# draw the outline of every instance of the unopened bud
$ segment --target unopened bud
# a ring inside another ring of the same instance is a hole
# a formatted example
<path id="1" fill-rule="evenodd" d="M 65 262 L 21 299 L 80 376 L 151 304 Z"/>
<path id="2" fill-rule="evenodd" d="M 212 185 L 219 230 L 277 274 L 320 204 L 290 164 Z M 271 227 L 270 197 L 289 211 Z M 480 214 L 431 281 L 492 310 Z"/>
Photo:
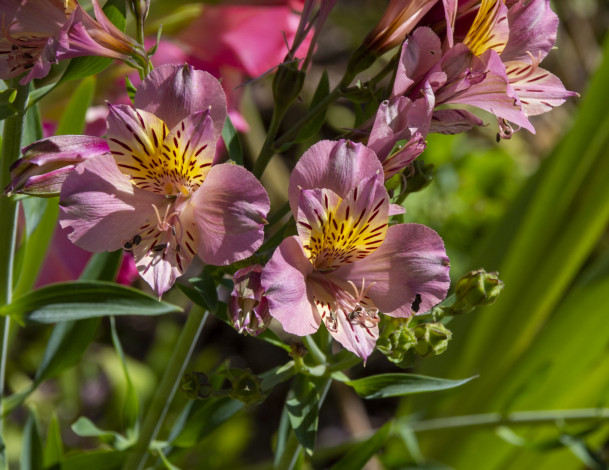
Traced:
<path id="1" fill-rule="evenodd" d="M 24 157 L 14 162 L 11 167 L 11 181 L 4 191 L 9 195 L 14 193 L 25 194 L 42 197 L 53 197 L 59 195 L 61 187 L 67 176 L 77 164 L 91 157 L 109 153 L 109 148 L 105 139 L 87 136 L 56 136 L 36 142 L 22 149 Z"/>
<path id="2" fill-rule="evenodd" d="M 239 333 L 246 333 L 256 336 L 268 327 L 272 319 L 269 312 L 268 301 L 264 294 L 264 289 L 261 284 L 261 276 L 262 266 L 258 265 L 252 265 L 237 271 L 234 275 L 234 286 L 229 303 L 229 310 L 232 323 Z"/>
<path id="3" fill-rule="evenodd" d="M 298 95 L 303 87 L 305 76 L 305 72 L 299 70 L 299 64 L 296 60 L 291 62 L 285 62 L 279 65 L 273 81 L 273 95 L 276 105 L 280 109 L 286 109 Z"/>
<path id="4" fill-rule="evenodd" d="M 238 400 L 248 405 L 258 402 L 265 398 L 261 388 L 261 381 L 250 369 L 240 370 L 231 369 L 232 379 L 232 391 L 230 395 L 231 398 Z"/>
<path id="5" fill-rule="evenodd" d="M 418 340 L 415 350 L 418 356 L 423 357 L 438 355 L 442 354 L 448 348 L 448 343 L 452 337 L 452 332 L 445 327 L 442 323 L 425 323 L 416 326 L 414 329 L 414 334 Z"/>
<path id="6" fill-rule="evenodd" d="M 458 280 L 455 287 L 455 293 L 457 297 L 454 308 L 459 309 L 470 307 L 471 308 L 492 304 L 497 298 L 503 288 L 503 283 L 498 277 L 498 273 L 494 272 L 488 273 L 482 269 L 478 269 L 470 272 Z"/>
<path id="7" fill-rule="evenodd" d="M 382 335 L 377 342 L 377 349 L 386 356 L 388 360 L 401 367 L 406 367 L 411 366 L 414 358 L 413 349 L 417 344 L 417 339 L 412 329 L 408 327 L 407 323 L 400 322 L 394 330 L 387 335 Z"/>
<path id="8" fill-rule="evenodd" d="M 208 398 L 212 395 L 213 389 L 207 376 L 201 372 L 193 372 L 191 373 L 186 373 L 182 378 L 180 388 L 189 399 L 204 399 Z"/>

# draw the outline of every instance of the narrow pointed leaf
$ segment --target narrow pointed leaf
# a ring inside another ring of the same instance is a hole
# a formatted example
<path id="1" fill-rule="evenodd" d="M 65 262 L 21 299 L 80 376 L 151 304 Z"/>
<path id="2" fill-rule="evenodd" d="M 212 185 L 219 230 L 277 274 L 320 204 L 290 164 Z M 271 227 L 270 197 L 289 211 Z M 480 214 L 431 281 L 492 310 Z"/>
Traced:
<path id="1" fill-rule="evenodd" d="M 20 470 L 43 470 L 43 465 L 42 457 L 43 455 L 41 438 L 34 414 L 30 411 L 23 433 L 23 442 L 20 461 Z"/>
<path id="2" fill-rule="evenodd" d="M 183 311 L 180 307 L 158 300 L 135 289 L 106 282 L 69 282 L 49 285 L 36 290 L 17 299 L 10 304 L 0 308 L 0 315 L 9 315 L 21 323 L 53 323 L 114 315 L 142 315 L 147 316 L 173 313 Z"/>
<path id="3" fill-rule="evenodd" d="M 452 380 L 405 373 L 389 373 L 387 374 L 381 374 L 345 382 L 349 386 L 353 387 L 358 395 L 366 399 L 393 397 L 409 395 L 434 391 L 444 390 L 459 387 L 476 377 L 472 377 L 461 380 Z"/>
<path id="4" fill-rule="evenodd" d="M 350 450 L 341 460 L 331 467 L 331 470 L 358 470 L 364 467 L 369 460 L 385 445 L 389 436 L 391 429 L 391 423 L 388 423 L 380 428 L 374 435 Z"/>
<path id="5" fill-rule="evenodd" d="M 226 146 L 230 159 L 234 161 L 239 165 L 243 165 L 243 161 L 242 148 L 237 132 L 229 116 L 227 116 L 222 132 L 222 137 Z"/>

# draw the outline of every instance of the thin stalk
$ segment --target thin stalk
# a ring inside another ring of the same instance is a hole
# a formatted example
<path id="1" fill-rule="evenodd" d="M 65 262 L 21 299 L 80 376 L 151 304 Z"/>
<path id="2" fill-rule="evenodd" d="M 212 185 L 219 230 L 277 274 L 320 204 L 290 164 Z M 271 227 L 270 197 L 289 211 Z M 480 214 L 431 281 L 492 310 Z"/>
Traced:
<path id="1" fill-rule="evenodd" d="M 148 458 L 148 449 L 157 436 L 179 384 L 209 313 L 197 307 L 193 307 L 182 330 L 167 367 L 144 419 L 138 439 L 134 449 L 130 454 L 123 467 L 124 470 L 142 470 Z"/>
<path id="2" fill-rule="evenodd" d="M 305 345 L 309 352 L 313 357 L 318 364 L 325 364 L 327 359 L 325 355 L 316 343 L 314 339 L 309 335 L 303 337 L 303 341 Z"/>
<path id="3" fill-rule="evenodd" d="M 409 428 L 415 432 L 422 432 L 442 429 L 467 427 L 472 428 L 492 427 L 504 425 L 515 425 L 546 424 L 567 421 L 585 421 L 605 419 L 609 418 L 609 408 L 604 408 L 600 409 L 579 409 L 557 410 L 542 410 L 513 412 L 508 414 L 496 413 L 491 413 L 459 416 L 440 418 L 416 422 L 411 422 L 405 423 Z"/>
<path id="4" fill-rule="evenodd" d="M 9 304 L 12 300 L 15 246 L 17 227 L 18 204 L 13 199 L 2 195 L 0 199 L 0 214 L 2 214 L 3 226 L 0 232 L 0 306 Z M 10 183 L 10 165 L 19 157 L 29 89 L 29 84 L 24 86 L 20 85 L 17 78 L 9 81 L 9 88 L 17 88 L 17 95 L 14 104 L 17 110 L 16 114 L 8 118 L 4 122 L 2 145 L 0 153 L 0 191 Z M 2 343 L 0 361 L 0 406 L 4 394 L 6 366 L 10 325 L 10 317 L 5 315 L 2 319 Z M 3 413 L 0 412 L 0 439 L 3 431 Z"/>
<path id="5" fill-rule="evenodd" d="M 287 111 L 287 108 L 281 109 L 275 106 L 272 116 L 267 135 L 262 148 L 254 164 L 253 173 L 259 180 L 268 164 L 275 152 L 273 142 L 279 129 L 281 122 Z"/>

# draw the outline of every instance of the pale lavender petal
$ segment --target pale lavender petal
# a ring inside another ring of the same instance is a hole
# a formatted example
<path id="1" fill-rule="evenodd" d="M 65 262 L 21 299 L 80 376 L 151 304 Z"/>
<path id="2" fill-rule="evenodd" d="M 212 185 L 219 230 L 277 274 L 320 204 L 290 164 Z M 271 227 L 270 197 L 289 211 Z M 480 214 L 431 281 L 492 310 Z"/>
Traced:
<path id="1" fill-rule="evenodd" d="M 376 251 L 358 262 L 341 267 L 327 276 L 348 291 L 349 287 L 346 281 L 351 281 L 357 286 L 364 284 L 368 289 L 368 295 L 381 312 L 392 316 L 407 317 L 413 314 L 411 307 L 418 294 L 421 298 L 417 311 L 421 313 L 428 310 L 445 298 L 450 284 L 449 271 L 449 263 L 442 240 L 435 231 L 425 226 L 417 224 L 400 224 L 389 227 L 384 243 Z"/>
<path id="2" fill-rule="evenodd" d="M 269 305 L 270 314 L 279 321 L 286 332 L 302 336 L 314 333 L 319 327 L 321 319 L 317 309 L 308 298 L 307 287 L 307 277 L 313 272 L 313 267 L 305 255 L 297 237 L 291 237 L 284 240 L 275 251 L 271 259 L 263 269 L 261 283 L 265 290 Z"/>
<path id="3" fill-rule="evenodd" d="M 82 162 L 68 175 L 63 185 L 60 196 L 61 211 L 60 216 L 60 223 L 63 228 L 72 228 L 69 239 L 78 246 L 91 252 L 113 251 L 121 248 L 138 233 L 139 227 L 148 224 L 156 223 L 156 217 L 151 205 L 159 207 L 166 203 L 165 197 L 135 187 L 130 183 L 129 178 L 120 172 L 113 158 L 108 155 L 102 155 Z"/>
<path id="4" fill-rule="evenodd" d="M 448 134 L 450 135 L 468 131 L 472 128 L 478 126 L 483 126 L 484 124 L 482 120 L 470 112 L 465 110 L 457 109 L 442 109 L 440 110 L 435 110 L 433 114 L 430 129 L 430 133 L 435 133 Z"/>
<path id="5" fill-rule="evenodd" d="M 182 273 L 175 262 L 175 259 L 164 258 L 156 252 L 147 251 L 143 252 L 141 256 L 134 251 L 134 255 L 137 269 L 140 275 L 150 286 L 160 298 L 162 294 L 171 288 L 177 279 Z"/>
<path id="6" fill-rule="evenodd" d="M 214 126 L 216 139 L 220 136 L 227 113 L 226 96 L 218 80 L 208 73 L 186 65 L 161 65 L 153 70 L 140 85 L 134 98 L 135 107 L 149 112 L 156 115 L 164 121 L 169 128 L 173 128 L 182 120 L 196 112 L 209 109 Z"/>
<path id="7" fill-rule="evenodd" d="M 389 204 L 388 216 L 400 215 L 406 213 L 406 209 L 404 207 L 397 204 Z"/>
<path id="8" fill-rule="evenodd" d="M 392 92 L 392 96 L 398 96 L 406 94 L 408 90 L 413 84 L 417 83 L 439 62 L 442 57 L 441 43 L 439 38 L 430 28 L 424 27 L 419 27 L 413 33 L 411 37 L 407 39 L 402 47 L 402 51 Z"/>
<path id="9" fill-rule="evenodd" d="M 412 163 L 418 156 L 422 154 L 426 147 L 427 143 L 422 134 L 417 132 L 411 139 L 389 158 L 383 161 L 384 177 L 387 180 Z"/>
<path id="10" fill-rule="evenodd" d="M 203 183 L 193 194 L 191 199 L 194 209 L 194 219 L 201 233 L 198 254 L 205 263 L 216 265 L 226 265 L 252 255 L 263 242 L 263 228 L 270 205 L 268 196 L 262 185 L 252 174 L 242 167 L 230 164 L 221 164 L 212 167 Z"/>
<path id="11" fill-rule="evenodd" d="M 298 213 L 298 202 L 301 189 L 325 188 L 330 189 L 343 198 L 363 180 L 377 173 L 382 174 L 382 166 L 375 153 L 362 144 L 344 140 L 337 141 L 320 141 L 307 150 L 296 165 L 291 175 L 288 192 L 290 205 L 293 215 Z"/>
<path id="12" fill-rule="evenodd" d="M 556 41 L 556 35 L 559 21 L 557 16 L 551 9 L 549 0 L 520 0 L 508 10 L 508 19 L 510 32 L 507 44 L 501 55 L 503 61 L 520 61 L 525 62 L 540 61 L 549 53 Z"/>
<path id="13" fill-rule="evenodd" d="M 498 55 L 494 50 L 487 50 L 481 58 L 475 57 L 471 58 L 469 51 L 463 45 L 457 45 L 446 53 L 443 59 L 442 69 L 446 71 L 450 85 L 444 87 L 436 93 L 436 104 L 468 104 L 490 112 L 499 118 L 503 118 L 529 130 L 534 133 L 534 128 L 524 113 L 515 91 L 509 86 L 505 68 Z M 471 62 L 470 68 L 466 65 Z M 461 79 L 455 79 L 461 75 Z"/>
<path id="14" fill-rule="evenodd" d="M 348 314 L 350 313 L 339 310 L 336 314 L 336 328 L 329 331 L 333 338 L 348 350 L 365 360 L 373 351 L 379 336 L 379 332 L 378 323 L 369 327 L 364 327 L 358 324 L 353 324 L 349 321 Z"/>
<path id="15" fill-rule="evenodd" d="M 387 158 L 398 141 L 402 140 L 409 141 L 417 133 L 424 137 L 428 132 L 435 100 L 432 92 L 413 102 L 402 95 L 383 102 L 378 109 L 368 142 L 368 147 L 374 151 L 382 162 Z"/>
<path id="16" fill-rule="evenodd" d="M 538 115 L 549 111 L 555 107 L 561 105 L 569 97 L 578 96 L 576 92 L 567 91 L 558 77 L 547 71 L 532 64 L 524 62 L 509 62 L 505 64 L 510 84 L 517 94 L 527 116 Z"/>

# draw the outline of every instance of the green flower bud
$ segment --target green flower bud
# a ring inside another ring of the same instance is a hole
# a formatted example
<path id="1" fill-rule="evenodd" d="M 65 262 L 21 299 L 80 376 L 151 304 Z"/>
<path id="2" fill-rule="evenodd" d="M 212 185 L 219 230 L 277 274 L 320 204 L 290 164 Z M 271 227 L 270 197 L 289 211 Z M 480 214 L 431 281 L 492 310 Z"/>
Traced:
<path id="1" fill-rule="evenodd" d="M 231 369 L 230 371 L 232 375 L 231 380 L 232 386 L 232 390 L 230 394 L 231 398 L 238 400 L 248 405 L 258 402 L 264 399 L 264 395 L 261 389 L 261 380 L 248 369 L 243 370 Z"/>
<path id="2" fill-rule="evenodd" d="M 193 372 L 184 374 L 181 381 L 180 389 L 188 398 L 193 400 L 198 399 L 205 399 L 210 397 L 213 392 L 213 388 L 209 381 L 207 375 L 201 372 Z"/>
<path id="3" fill-rule="evenodd" d="M 445 327 L 442 323 L 425 323 L 416 326 L 414 329 L 414 334 L 418 341 L 415 350 L 418 356 L 423 357 L 438 355 L 442 354 L 448 348 L 448 343 L 452 337 L 452 332 Z"/>
<path id="4" fill-rule="evenodd" d="M 408 324 L 395 319 L 396 324 L 394 329 L 390 333 L 382 335 L 377 342 L 377 349 L 386 356 L 388 360 L 394 363 L 400 367 L 406 367 L 411 366 L 414 358 L 413 349 L 417 344 L 417 339 L 412 329 L 408 327 Z M 392 327 L 388 325 L 389 329 Z"/>
<path id="5" fill-rule="evenodd" d="M 282 109 L 286 109 L 298 95 L 303 87 L 305 76 L 304 72 L 299 70 L 299 63 L 295 61 L 290 63 L 284 63 L 280 64 L 274 78 L 272 87 L 273 91 L 273 95 L 277 108 Z"/>
<path id="6" fill-rule="evenodd" d="M 467 307 L 473 308 L 479 306 L 490 305 L 495 301 L 503 288 L 503 283 L 498 277 L 498 272 L 488 273 L 481 269 L 470 272 L 457 281 L 455 289 L 457 300 L 454 307 L 458 310 Z"/>

